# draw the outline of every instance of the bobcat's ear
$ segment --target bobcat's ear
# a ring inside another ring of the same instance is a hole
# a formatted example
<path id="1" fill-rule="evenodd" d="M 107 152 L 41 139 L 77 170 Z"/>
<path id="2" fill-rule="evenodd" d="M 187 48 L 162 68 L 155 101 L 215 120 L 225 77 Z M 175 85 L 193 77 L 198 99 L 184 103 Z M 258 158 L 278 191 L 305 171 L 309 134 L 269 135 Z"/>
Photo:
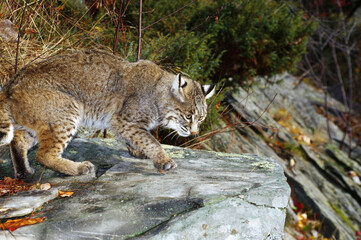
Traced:
<path id="1" fill-rule="evenodd" d="M 203 85 L 201 86 L 202 88 L 203 93 L 205 97 L 205 99 L 210 99 L 208 98 L 212 97 L 215 92 L 215 85 L 213 84 L 209 85 Z"/>
<path id="2" fill-rule="evenodd" d="M 187 82 L 182 78 L 180 74 L 178 74 L 172 84 L 171 93 L 172 91 L 173 96 L 181 102 L 184 102 L 184 94 L 183 89 L 187 84 Z"/>

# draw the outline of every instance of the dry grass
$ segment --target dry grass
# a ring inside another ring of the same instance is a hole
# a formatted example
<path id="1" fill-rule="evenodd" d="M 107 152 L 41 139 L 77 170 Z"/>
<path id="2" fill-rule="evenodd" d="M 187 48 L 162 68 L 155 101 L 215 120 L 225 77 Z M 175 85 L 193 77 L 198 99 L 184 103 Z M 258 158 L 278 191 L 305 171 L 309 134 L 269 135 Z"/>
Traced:
<path id="1" fill-rule="evenodd" d="M 11 78 L 15 70 L 15 60 L 18 51 L 18 69 L 27 64 L 64 51 L 90 47 L 104 47 L 92 40 L 97 38 L 100 34 L 98 25 L 100 21 L 86 21 L 87 15 L 86 9 L 76 18 L 66 15 L 65 9 L 67 2 L 71 2 L 71 0 L 61 2 L 52 0 L 28 0 L 28 5 L 24 1 L 4 0 L 0 1 L 0 19 L 10 19 L 17 27 L 16 32 L 20 27 L 21 38 L 17 52 L 17 43 L 7 42 L 0 40 L 0 82 L 1 86 Z M 17 5 L 18 2 L 23 5 Z"/>

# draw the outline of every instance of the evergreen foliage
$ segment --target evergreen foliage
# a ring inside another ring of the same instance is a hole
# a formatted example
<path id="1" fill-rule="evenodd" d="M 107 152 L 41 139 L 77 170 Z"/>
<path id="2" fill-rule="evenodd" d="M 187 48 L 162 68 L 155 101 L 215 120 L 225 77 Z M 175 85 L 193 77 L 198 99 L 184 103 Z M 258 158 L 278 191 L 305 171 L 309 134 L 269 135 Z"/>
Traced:
<path id="1" fill-rule="evenodd" d="M 272 76 L 286 70 L 293 70 L 305 51 L 308 37 L 314 31 L 314 25 L 310 22 L 305 22 L 302 18 L 303 12 L 292 12 L 284 2 L 259 0 L 209 1 L 211 0 L 202 0 L 194 2 L 182 10 L 147 29 L 144 35 L 145 49 L 144 57 L 149 58 L 164 64 L 170 64 L 185 70 L 197 79 L 204 79 L 211 78 L 215 83 L 219 81 L 219 76 L 234 80 L 238 83 L 255 76 Z M 143 27 L 148 25 L 186 5 L 189 1 L 182 0 L 174 2 L 163 0 L 149 0 L 144 3 Z M 130 11 L 129 21 L 133 26 L 137 26 L 137 7 L 135 3 Z M 162 51 L 156 51 L 149 54 L 149 49 L 162 47 Z"/>
<path id="2" fill-rule="evenodd" d="M 221 68 L 223 72 L 224 76 L 234 78 L 238 84 L 243 80 L 257 76 L 272 76 L 286 70 L 293 70 L 306 48 L 307 36 L 313 32 L 313 25 L 309 22 L 302 21 L 302 12 L 291 12 L 284 2 L 257 0 L 239 0 L 223 3 L 216 0 L 213 4 L 214 6 L 209 5 L 196 13 L 191 22 L 195 24 L 199 22 L 206 16 L 211 14 L 216 9 L 220 9 L 216 20 L 210 24 L 202 26 L 201 30 L 212 34 L 215 44 L 213 48 L 215 52 L 225 51 L 222 57 Z"/>

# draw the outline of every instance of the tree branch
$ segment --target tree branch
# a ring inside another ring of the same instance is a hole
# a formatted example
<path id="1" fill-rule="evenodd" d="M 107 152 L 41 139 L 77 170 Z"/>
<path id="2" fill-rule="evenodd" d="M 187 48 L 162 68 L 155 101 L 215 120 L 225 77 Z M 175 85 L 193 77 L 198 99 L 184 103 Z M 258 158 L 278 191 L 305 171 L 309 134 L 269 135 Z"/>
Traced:
<path id="1" fill-rule="evenodd" d="M 114 41 L 113 46 L 113 54 L 117 53 L 116 52 L 116 49 L 118 41 L 118 34 L 119 36 L 120 27 L 122 19 L 122 8 L 124 0 L 121 0 L 121 3 L 118 14 L 118 19 L 116 25 L 116 32 Z"/>

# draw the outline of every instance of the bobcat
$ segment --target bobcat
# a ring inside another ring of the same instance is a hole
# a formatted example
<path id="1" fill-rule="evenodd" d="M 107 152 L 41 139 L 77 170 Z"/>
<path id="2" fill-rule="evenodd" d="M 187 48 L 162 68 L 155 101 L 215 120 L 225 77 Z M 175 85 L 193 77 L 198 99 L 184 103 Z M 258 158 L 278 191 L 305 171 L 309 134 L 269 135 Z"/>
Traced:
<path id="1" fill-rule="evenodd" d="M 41 62 L 28 65 L 21 69 L 4 88 L 0 95 L 0 144 L 10 144 L 11 155 L 16 178 L 25 178 L 34 172 L 27 161 L 27 150 L 39 142 L 39 146 L 36 156 L 38 162 L 51 169 L 69 175 L 78 175 L 91 173 L 95 170 L 93 164 L 88 161 L 76 162 L 62 158 L 62 153 L 72 138 L 80 124 L 99 129 L 109 129 L 126 142 L 129 151 L 133 156 L 151 159 L 158 170 L 169 170 L 177 166 L 175 162 L 169 158 L 157 140 L 148 131 L 160 125 L 174 130 L 181 136 L 187 137 L 198 132 L 199 125 L 205 119 L 207 112 L 206 100 L 212 96 L 215 90 L 214 85 L 201 85 L 191 79 L 165 71 L 152 62 L 143 60 L 131 63 L 109 53 L 93 50 L 86 50 L 69 54 L 51 57 Z"/>

